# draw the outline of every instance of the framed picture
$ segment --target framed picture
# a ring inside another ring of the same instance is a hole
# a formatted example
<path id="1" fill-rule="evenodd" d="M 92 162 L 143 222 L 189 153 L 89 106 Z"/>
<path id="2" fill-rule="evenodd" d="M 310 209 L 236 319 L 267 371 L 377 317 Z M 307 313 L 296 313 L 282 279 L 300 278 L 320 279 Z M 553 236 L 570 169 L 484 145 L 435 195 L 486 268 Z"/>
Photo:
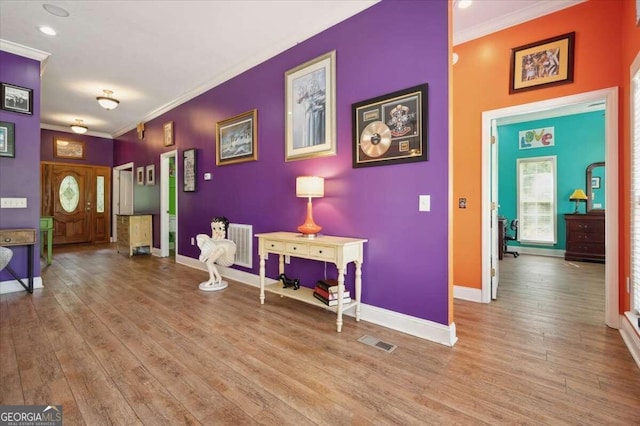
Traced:
<path id="1" fill-rule="evenodd" d="M 285 109 L 286 137 L 285 160 L 290 161 L 332 155 L 336 155 L 336 94 L 335 90 L 336 58 L 336 52 L 332 51 L 285 72 Z"/>
<path id="2" fill-rule="evenodd" d="M 139 167 L 137 167 L 136 172 L 136 179 L 137 185 L 145 185 L 145 167 L 143 166 Z"/>
<path id="3" fill-rule="evenodd" d="M 15 157 L 15 127 L 14 123 L 0 121 L 0 157 Z"/>
<path id="4" fill-rule="evenodd" d="M 427 134 L 428 86 L 427 83 L 357 103 L 352 105 L 353 131 L 353 168 L 414 162 L 427 161 L 428 141 Z"/>
<path id="5" fill-rule="evenodd" d="M 183 152 L 183 192 L 195 192 L 196 188 L 196 178 L 197 174 L 196 161 L 196 149 L 188 149 Z"/>
<path id="6" fill-rule="evenodd" d="M 60 138 L 54 138 L 53 154 L 55 158 L 74 159 L 85 159 L 85 143 L 82 141 L 76 141 Z"/>
<path id="7" fill-rule="evenodd" d="M 601 184 L 600 177 L 592 177 L 591 180 L 591 188 L 594 189 L 600 189 Z"/>
<path id="8" fill-rule="evenodd" d="M 0 97 L 2 101 L 1 108 L 4 110 L 26 114 L 33 114 L 33 90 L 31 89 L 13 85 L 6 83 L 0 83 Z"/>
<path id="9" fill-rule="evenodd" d="M 224 165 L 252 161 L 256 161 L 258 157 L 257 150 L 257 110 L 255 109 L 250 111 L 216 123 L 216 165 Z"/>
<path id="10" fill-rule="evenodd" d="M 565 34 L 512 49 L 510 69 L 510 83 L 509 90 L 510 94 L 536 89 L 564 84 L 573 82 L 574 62 L 574 46 L 575 32 Z"/>
<path id="11" fill-rule="evenodd" d="M 151 185 L 149 186 L 155 185 L 155 165 L 147 165 L 146 168 L 146 185 Z"/>
<path id="12" fill-rule="evenodd" d="M 174 144 L 173 125 L 173 121 L 172 121 L 165 123 L 163 126 L 163 138 L 164 146 L 170 146 Z"/>

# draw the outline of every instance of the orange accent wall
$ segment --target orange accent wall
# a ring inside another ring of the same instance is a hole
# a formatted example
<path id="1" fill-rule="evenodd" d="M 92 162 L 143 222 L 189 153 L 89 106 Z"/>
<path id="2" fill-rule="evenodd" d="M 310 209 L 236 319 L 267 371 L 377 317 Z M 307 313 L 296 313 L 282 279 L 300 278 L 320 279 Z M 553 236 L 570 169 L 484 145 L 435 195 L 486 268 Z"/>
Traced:
<path id="1" fill-rule="evenodd" d="M 454 47 L 454 51 L 459 54 L 459 60 L 453 68 L 453 203 L 453 281 L 455 285 L 482 289 L 481 254 L 481 208 L 482 198 L 481 175 L 482 166 L 481 147 L 481 112 L 618 86 L 628 93 L 624 104 L 622 95 L 619 107 L 620 116 L 628 117 L 629 66 L 638 50 L 638 28 L 629 20 L 627 15 L 635 16 L 635 0 L 591 0 L 563 10 Z M 575 42 L 574 83 L 509 95 L 510 56 L 512 48 L 574 31 L 576 35 Z M 628 271 L 628 243 L 623 236 L 629 233 L 628 203 L 620 202 L 621 220 L 620 224 L 621 288 Z M 621 118 L 620 135 L 620 199 L 628 198 L 628 164 L 623 163 L 629 156 L 629 136 L 623 137 L 624 124 Z M 457 209 L 457 198 L 467 198 L 467 209 Z"/>

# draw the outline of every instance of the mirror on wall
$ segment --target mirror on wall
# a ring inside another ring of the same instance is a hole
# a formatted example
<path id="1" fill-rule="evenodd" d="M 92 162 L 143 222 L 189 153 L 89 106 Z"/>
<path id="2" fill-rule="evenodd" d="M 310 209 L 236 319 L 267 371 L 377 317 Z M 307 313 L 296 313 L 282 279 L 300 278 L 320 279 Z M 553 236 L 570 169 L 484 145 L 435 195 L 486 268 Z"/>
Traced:
<path id="1" fill-rule="evenodd" d="M 605 214 L 605 162 L 595 162 L 586 167 L 586 172 L 587 206 L 586 213 L 598 214 L 596 213 Z"/>

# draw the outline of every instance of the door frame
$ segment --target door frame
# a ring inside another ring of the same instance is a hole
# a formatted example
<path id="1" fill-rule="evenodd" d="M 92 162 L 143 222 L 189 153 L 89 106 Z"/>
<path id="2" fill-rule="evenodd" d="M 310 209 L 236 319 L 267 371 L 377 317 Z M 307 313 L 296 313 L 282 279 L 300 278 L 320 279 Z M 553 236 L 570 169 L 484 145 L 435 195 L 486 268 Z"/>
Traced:
<path id="1" fill-rule="evenodd" d="M 176 189 L 175 200 L 176 212 L 175 252 L 175 256 L 178 257 L 178 195 L 179 181 L 177 149 L 160 154 L 160 257 L 168 257 L 170 252 L 169 245 L 169 162 L 170 158 L 174 158 L 175 166 L 175 179 Z"/>
<path id="2" fill-rule="evenodd" d="M 618 109 L 619 87 L 612 87 L 603 89 L 552 99 L 482 112 L 482 283 L 481 302 L 491 303 L 491 264 L 498 261 L 493 258 L 492 244 L 498 244 L 493 241 L 490 225 L 491 215 L 491 185 L 498 166 L 493 167 L 491 153 L 491 121 L 515 115 L 538 112 L 586 102 L 605 102 L 605 142 L 606 186 L 605 245 L 606 249 L 605 276 L 605 324 L 616 329 L 620 326 L 618 309 L 619 297 L 619 253 L 618 216 L 619 212 L 618 197 L 618 172 L 619 168 L 618 155 L 619 144 L 618 121 Z"/>
<path id="3" fill-rule="evenodd" d="M 120 189 L 119 180 L 120 176 L 119 171 L 123 170 L 127 170 L 131 169 L 133 175 L 135 176 L 134 162 L 130 162 L 117 166 L 113 167 L 112 178 L 112 203 L 111 210 L 112 214 L 111 221 L 112 226 L 111 229 L 111 242 L 117 242 L 117 214 L 119 214 L 119 207 L 116 211 L 115 204 L 119 199 L 119 193 Z M 134 196 L 135 191 L 132 191 L 132 201 Z M 115 180 L 118 179 L 118 182 Z"/>

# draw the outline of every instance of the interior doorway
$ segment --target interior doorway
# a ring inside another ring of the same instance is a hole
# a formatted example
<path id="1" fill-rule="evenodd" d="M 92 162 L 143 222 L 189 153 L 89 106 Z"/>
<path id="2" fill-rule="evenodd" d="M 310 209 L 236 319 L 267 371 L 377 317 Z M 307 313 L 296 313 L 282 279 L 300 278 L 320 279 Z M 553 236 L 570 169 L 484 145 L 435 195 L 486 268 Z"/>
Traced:
<path id="1" fill-rule="evenodd" d="M 177 172 L 177 150 L 174 150 L 161 154 L 160 159 L 160 257 L 167 257 L 171 255 L 175 258 L 178 254 L 178 199 L 177 194 L 179 186 L 179 176 Z"/>
<path id="2" fill-rule="evenodd" d="M 483 206 L 482 221 L 482 302 L 490 304 L 492 289 L 493 280 L 492 267 L 499 261 L 495 256 L 497 241 L 495 229 L 491 227 L 492 217 L 495 213 L 497 194 L 493 189 L 497 178 L 497 165 L 493 156 L 492 131 L 497 120 L 512 116 L 536 113 L 575 106 L 579 104 L 605 102 L 605 163 L 612 166 L 606 168 L 606 200 L 607 212 L 605 220 L 606 246 L 605 281 L 605 323 L 610 327 L 619 328 L 618 302 L 619 295 L 618 290 L 619 266 L 617 261 L 618 253 L 618 225 L 616 220 L 618 213 L 618 88 L 614 87 L 586 93 L 483 112 L 482 117 L 482 186 L 483 190 L 482 201 Z"/>
<path id="3" fill-rule="evenodd" d="M 130 162 L 113 168 L 113 188 L 112 229 L 111 242 L 117 242 L 117 220 L 116 216 L 120 214 L 125 215 L 132 215 L 134 212 L 134 163 Z"/>

